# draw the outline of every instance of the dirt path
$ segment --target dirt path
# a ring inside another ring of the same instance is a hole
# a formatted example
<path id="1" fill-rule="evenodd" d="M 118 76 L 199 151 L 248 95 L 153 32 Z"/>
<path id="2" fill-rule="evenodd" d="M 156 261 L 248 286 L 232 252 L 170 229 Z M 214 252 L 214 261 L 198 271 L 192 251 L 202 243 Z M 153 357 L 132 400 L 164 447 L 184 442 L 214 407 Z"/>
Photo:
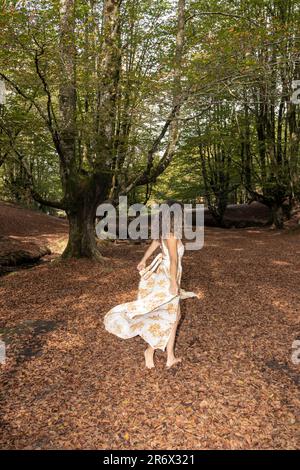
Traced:
<path id="1" fill-rule="evenodd" d="M 184 261 L 183 287 L 201 293 L 201 300 L 189 299 L 183 303 L 183 319 L 178 336 L 177 351 L 184 358 L 182 365 L 169 371 L 164 368 L 164 356 L 161 352 L 156 357 L 157 368 L 153 371 L 145 370 L 143 364 L 144 341 L 139 338 L 123 341 L 105 332 L 102 321 L 105 312 L 114 305 L 135 298 L 138 277 L 135 267 L 143 248 L 139 246 L 108 246 L 104 251 L 112 260 L 102 266 L 86 261 L 55 263 L 39 266 L 27 271 L 13 273 L 0 280 L 0 301 L 2 336 L 7 343 L 7 363 L 2 367 L 1 384 L 2 427 L 0 447 L 7 449 L 103 448 L 124 449 L 184 449 L 297 448 L 297 421 L 299 409 L 299 366 L 293 365 L 291 358 L 293 341 L 299 338 L 299 317 L 300 233 L 284 234 L 263 230 L 229 230 L 207 229 L 204 249 L 198 252 L 187 252 Z"/>

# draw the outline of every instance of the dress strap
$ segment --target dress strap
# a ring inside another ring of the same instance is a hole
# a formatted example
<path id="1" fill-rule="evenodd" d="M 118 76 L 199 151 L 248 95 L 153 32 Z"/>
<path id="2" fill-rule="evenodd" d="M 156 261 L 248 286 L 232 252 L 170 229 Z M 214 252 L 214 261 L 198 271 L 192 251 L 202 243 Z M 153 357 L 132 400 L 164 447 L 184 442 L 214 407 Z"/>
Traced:
<path id="1" fill-rule="evenodd" d="M 148 279 L 151 275 L 157 268 L 161 262 L 162 260 L 162 255 L 160 252 L 154 259 L 149 266 L 140 271 L 141 278 L 142 276 L 144 279 Z"/>

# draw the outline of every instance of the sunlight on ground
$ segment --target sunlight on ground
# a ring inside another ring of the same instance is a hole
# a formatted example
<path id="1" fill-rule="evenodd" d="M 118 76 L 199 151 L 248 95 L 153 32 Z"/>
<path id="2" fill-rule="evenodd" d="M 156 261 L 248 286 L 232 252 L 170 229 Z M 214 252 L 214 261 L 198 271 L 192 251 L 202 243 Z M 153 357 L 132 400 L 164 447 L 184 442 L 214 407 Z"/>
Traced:
<path id="1" fill-rule="evenodd" d="M 292 264 L 288 262 L 279 260 L 275 260 L 271 261 L 272 264 L 282 266 L 291 266 Z"/>
<path id="2" fill-rule="evenodd" d="M 63 237 L 63 238 L 57 240 L 53 240 L 53 239 L 50 241 L 49 246 L 52 252 L 59 254 L 62 254 L 66 247 L 68 242 L 68 238 L 67 237 Z"/>

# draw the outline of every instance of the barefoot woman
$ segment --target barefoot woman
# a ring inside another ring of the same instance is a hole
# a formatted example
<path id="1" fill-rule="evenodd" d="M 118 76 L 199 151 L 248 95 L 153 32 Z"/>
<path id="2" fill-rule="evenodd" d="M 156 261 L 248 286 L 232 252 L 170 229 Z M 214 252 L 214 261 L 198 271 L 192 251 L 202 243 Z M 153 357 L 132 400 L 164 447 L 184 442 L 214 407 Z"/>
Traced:
<path id="1" fill-rule="evenodd" d="M 174 216 L 171 211 L 171 219 L 166 236 L 160 229 L 160 240 L 153 240 L 137 267 L 141 275 L 137 300 L 119 305 L 113 308 L 105 315 L 104 323 L 107 330 L 121 338 L 125 339 L 140 335 L 149 345 L 145 352 L 146 367 L 150 368 L 154 367 L 154 355 L 155 349 L 167 350 L 167 367 L 171 367 L 182 360 L 175 357 L 174 348 L 176 333 L 180 317 L 180 299 L 198 296 L 192 292 L 187 292 L 180 288 L 182 269 L 181 261 L 184 251 L 184 246 L 174 229 Z M 161 251 L 146 269 L 146 262 L 159 246 Z M 175 201 L 166 201 L 170 208 Z"/>

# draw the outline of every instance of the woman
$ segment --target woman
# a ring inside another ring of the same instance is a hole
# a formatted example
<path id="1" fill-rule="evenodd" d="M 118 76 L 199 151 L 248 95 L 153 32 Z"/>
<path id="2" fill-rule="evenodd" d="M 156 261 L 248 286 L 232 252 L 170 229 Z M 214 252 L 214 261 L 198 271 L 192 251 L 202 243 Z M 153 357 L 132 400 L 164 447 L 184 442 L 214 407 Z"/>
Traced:
<path id="1" fill-rule="evenodd" d="M 159 240 L 153 240 L 137 267 L 141 275 L 141 279 L 139 284 L 137 300 L 119 305 L 113 308 L 105 315 L 104 322 L 106 330 L 124 339 L 140 335 L 149 345 L 144 354 L 147 368 L 154 368 L 154 355 L 155 349 L 167 350 L 167 360 L 166 365 L 168 369 L 182 360 L 175 357 L 174 348 L 176 333 L 180 317 L 180 299 L 198 296 L 192 292 L 187 292 L 180 288 L 182 269 L 181 260 L 184 253 L 184 246 L 175 229 L 174 215 L 171 211 L 167 235 L 164 235 L 162 228 L 162 217 L 160 217 L 160 235 Z M 146 261 L 160 246 L 161 252 L 147 268 Z M 167 200 L 167 206 L 171 207 L 175 202 Z"/>

